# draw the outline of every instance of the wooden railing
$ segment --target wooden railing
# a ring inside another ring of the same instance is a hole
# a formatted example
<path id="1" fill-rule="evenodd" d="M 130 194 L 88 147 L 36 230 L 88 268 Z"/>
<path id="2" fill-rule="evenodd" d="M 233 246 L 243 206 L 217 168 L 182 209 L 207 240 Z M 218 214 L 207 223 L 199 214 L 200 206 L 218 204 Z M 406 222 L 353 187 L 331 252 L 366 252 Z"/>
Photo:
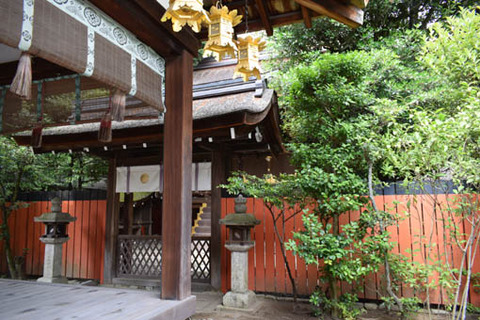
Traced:
<path id="1" fill-rule="evenodd" d="M 117 267 L 117 277 L 161 278 L 162 253 L 162 245 L 161 236 L 118 235 L 118 242 Z M 192 280 L 206 280 L 210 279 L 210 237 L 196 237 L 192 239 L 191 252 L 191 270 Z"/>

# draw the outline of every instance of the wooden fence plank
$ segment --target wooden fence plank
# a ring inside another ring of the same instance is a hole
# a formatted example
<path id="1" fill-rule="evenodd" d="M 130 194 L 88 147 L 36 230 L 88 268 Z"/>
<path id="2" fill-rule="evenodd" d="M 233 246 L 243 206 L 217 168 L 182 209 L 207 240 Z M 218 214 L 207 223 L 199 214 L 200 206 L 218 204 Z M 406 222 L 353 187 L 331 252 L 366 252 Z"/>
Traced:
<path id="1" fill-rule="evenodd" d="M 107 205 L 106 200 L 99 200 L 97 208 L 99 213 L 97 217 L 97 223 L 100 227 L 100 231 L 97 235 L 97 243 L 101 243 L 101 245 L 97 247 L 97 255 L 95 260 L 99 265 L 98 269 L 98 273 L 95 277 L 95 279 L 99 279 L 101 283 L 105 283 L 103 278 L 104 274 L 104 261 L 103 257 L 105 248 L 105 241 L 104 241 L 106 234 L 106 215 Z"/>
<path id="2" fill-rule="evenodd" d="M 75 215 L 77 219 L 74 223 L 74 235 L 70 241 L 74 244 L 73 277 L 76 278 L 80 278 L 81 274 L 82 248 L 82 233 L 83 227 L 82 223 L 83 201 L 75 201 Z"/>
<path id="3" fill-rule="evenodd" d="M 449 244 L 450 240 L 448 236 L 443 236 L 444 223 L 439 210 L 437 216 L 432 219 L 433 205 L 424 195 L 387 195 L 379 199 L 379 205 L 393 207 L 393 200 L 401 202 L 392 210 L 400 215 L 408 213 L 406 218 L 399 222 L 398 228 L 391 228 L 392 241 L 399 241 L 394 251 L 408 255 L 413 261 L 423 262 L 430 240 L 438 245 L 429 249 L 432 260 L 438 259 L 456 265 L 460 263 L 461 253 L 459 249 Z M 105 233 L 105 220 L 106 200 L 64 201 L 62 209 L 79 219 L 68 226 L 68 232 L 71 238 L 64 247 L 64 269 L 68 277 L 84 277 L 102 280 L 103 272 L 103 256 Z M 255 247 L 249 254 L 250 263 L 249 274 L 249 287 L 258 292 L 285 294 L 291 294 L 292 290 L 285 268 L 278 241 L 274 235 L 273 222 L 262 200 L 249 198 L 247 202 L 247 209 L 261 220 L 261 224 L 255 227 L 252 237 L 256 243 Z M 44 246 L 38 239 L 44 232 L 44 225 L 33 222 L 33 217 L 50 210 L 50 203 L 46 197 L 43 201 L 31 202 L 28 208 L 22 209 L 12 215 L 10 225 L 13 231 L 12 240 L 15 254 L 20 255 L 24 247 L 31 249 L 26 259 L 26 270 L 28 274 L 41 275 L 43 271 Z M 299 295 L 309 295 L 316 288 L 318 271 L 316 265 L 306 266 L 304 262 L 287 251 L 287 256 L 297 280 L 297 287 Z M 225 227 L 222 227 L 222 290 L 226 291 L 230 286 L 230 255 L 224 247 L 224 243 L 227 236 Z M 298 231 L 302 229 L 301 215 L 299 215 L 280 228 L 287 238 L 291 237 L 290 232 L 294 230 Z M 359 294 L 360 298 L 375 299 L 377 286 L 375 276 L 371 276 L 367 284 L 366 295 Z M 234 213 L 234 198 L 222 198 L 222 218 L 228 213 Z M 436 290 L 431 292 L 431 302 L 447 303 L 446 293 Z M 342 223 L 357 220 L 360 215 L 360 211 L 352 211 L 342 219 Z M 480 295 L 472 287 L 470 301 L 476 305 L 480 305 Z M 409 298 L 415 294 L 410 287 L 402 286 L 402 295 Z M 480 272 L 480 254 L 477 254 L 473 272 Z M 3 251 L 1 251 L 0 270 L 7 271 Z M 454 223 L 460 226 L 460 232 L 470 231 L 457 218 Z M 352 288 L 342 283 L 342 291 L 346 292 Z M 411 256 L 406 249 L 414 249 L 415 256 Z M 439 202 L 446 203 L 446 197 L 439 197 Z M 407 209 L 407 201 L 411 202 L 411 208 Z"/>
<path id="4" fill-rule="evenodd" d="M 253 248 L 248 251 L 248 286 L 249 290 L 255 290 L 255 248 Z M 247 213 L 252 214 L 254 213 L 254 199 L 252 198 L 247 198 Z M 251 235 L 251 239 L 255 241 L 255 234 L 254 230 L 252 230 Z"/>
<path id="5" fill-rule="evenodd" d="M 265 283 L 265 288 L 266 292 L 270 292 L 274 293 L 276 292 L 275 283 L 275 258 L 274 246 L 275 238 L 273 226 L 273 220 L 271 214 L 264 205 L 265 219 L 265 251 L 266 259 L 265 263 L 266 271 L 266 275 L 267 275 Z"/>
<path id="6" fill-rule="evenodd" d="M 26 238 L 26 243 L 28 250 L 28 252 L 25 258 L 25 268 L 26 274 L 32 274 L 33 268 L 33 255 L 34 243 L 39 240 L 34 238 L 34 232 L 35 224 L 37 224 L 33 222 L 35 212 L 30 204 L 27 209 L 27 215 L 26 234 L 27 240 Z"/>
<path id="7" fill-rule="evenodd" d="M 290 219 L 284 223 L 284 229 L 285 231 L 284 240 L 286 243 L 289 239 L 293 239 L 293 235 L 295 224 L 294 218 L 296 218 L 292 216 L 297 208 L 290 208 L 286 217 L 286 218 Z M 286 250 L 287 261 L 291 272 L 295 281 L 297 279 L 295 262 L 295 258 L 291 250 Z M 293 292 L 291 281 L 287 272 L 285 283 L 285 293 L 290 294 Z"/>
<path id="8" fill-rule="evenodd" d="M 303 259 L 297 255 L 296 257 L 296 270 L 297 290 L 299 295 L 307 295 L 311 293 L 309 289 L 308 283 L 309 282 L 305 280 L 313 277 L 317 278 L 317 273 L 316 266 L 310 266 L 308 267 Z M 300 232 L 304 230 L 304 228 L 301 213 L 295 217 L 295 221 L 294 226 L 295 232 Z"/>
<path id="9" fill-rule="evenodd" d="M 265 280 L 266 276 L 265 271 L 266 271 L 265 266 L 265 220 L 263 200 L 259 199 L 254 199 L 254 214 L 257 219 L 261 221 L 260 225 L 258 225 L 254 228 L 255 240 L 255 290 L 258 292 L 265 292 Z"/>
<path id="10" fill-rule="evenodd" d="M 275 283 L 276 293 L 284 294 L 286 289 L 286 285 L 287 277 L 285 262 L 282 251 L 284 249 L 280 241 L 280 239 L 275 233 L 275 244 L 274 248 L 275 252 Z M 279 208 L 275 208 L 275 219 L 278 215 L 277 226 L 278 232 L 281 239 L 285 239 L 284 217 Z"/>
<path id="11" fill-rule="evenodd" d="M 399 249 L 399 253 L 411 258 L 412 242 L 410 220 L 409 204 L 412 203 L 412 197 L 408 195 L 396 195 L 395 200 L 399 202 L 396 208 L 396 212 L 400 218 L 398 229 L 399 235 L 398 243 Z M 413 290 L 410 286 L 406 285 L 402 285 L 401 290 L 404 297 L 410 298 L 414 296 Z"/>
<path id="12" fill-rule="evenodd" d="M 349 212 L 345 212 L 339 215 L 339 228 L 340 232 L 343 232 L 343 226 L 349 223 L 350 221 L 350 216 Z M 343 294 L 351 291 L 351 285 L 346 282 L 342 281 L 339 283 L 339 287 L 341 294 Z"/>
<path id="13" fill-rule="evenodd" d="M 98 229 L 98 225 L 96 224 L 97 218 L 97 204 L 98 200 L 89 200 L 88 205 L 89 215 L 87 231 L 88 238 L 86 245 L 87 245 L 88 259 L 86 267 L 86 277 L 93 280 L 95 272 L 95 266 L 96 250 L 95 246 Z M 92 191 L 90 191 L 90 199 L 92 199 Z"/>
<path id="14" fill-rule="evenodd" d="M 86 201 L 82 200 L 82 210 L 80 214 L 81 215 L 81 219 L 82 224 L 81 229 L 81 254 L 79 263 L 80 269 L 79 278 L 84 278 L 82 279 L 88 278 L 87 273 L 87 269 L 89 262 L 90 258 L 89 253 L 89 243 L 91 240 L 91 236 L 94 231 L 94 228 L 90 228 L 90 217 L 91 213 L 90 208 L 90 201 Z"/>
<path id="15" fill-rule="evenodd" d="M 72 222 L 74 223 L 70 223 L 67 227 L 67 229 L 70 239 L 66 244 L 65 247 L 66 251 L 67 261 L 65 268 L 66 272 L 65 273 L 67 277 L 73 277 L 74 261 L 74 249 L 75 251 L 74 241 L 72 241 L 72 238 L 74 238 L 75 232 L 75 225 L 77 221 Z M 70 215 L 75 216 L 75 201 L 70 200 L 65 202 L 67 202 L 67 211 Z"/>

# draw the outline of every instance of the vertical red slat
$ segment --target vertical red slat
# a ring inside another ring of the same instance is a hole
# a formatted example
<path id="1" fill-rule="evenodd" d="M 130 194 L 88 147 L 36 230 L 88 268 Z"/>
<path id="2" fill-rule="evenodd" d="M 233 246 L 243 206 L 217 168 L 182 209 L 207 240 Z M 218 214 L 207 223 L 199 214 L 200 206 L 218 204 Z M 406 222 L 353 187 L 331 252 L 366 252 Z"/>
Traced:
<path id="1" fill-rule="evenodd" d="M 480 307 L 480 288 L 478 287 L 473 287 L 473 285 L 472 284 L 470 291 L 470 301 L 474 306 L 479 307 Z M 480 249 L 477 249 L 476 255 L 472 270 L 473 273 L 480 274 Z M 475 205 L 477 213 L 478 215 L 480 211 L 480 194 L 475 194 L 477 195 L 472 195 L 471 202 Z M 480 278 L 478 277 L 477 276 L 476 281 L 477 286 L 480 285 Z"/>
<path id="2" fill-rule="evenodd" d="M 31 205 L 31 203 L 29 203 L 29 205 L 27 209 L 27 222 L 26 226 L 27 246 L 28 250 L 25 262 L 25 266 L 26 274 L 30 275 L 31 274 L 33 273 L 33 258 L 34 242 L 39 241 L 38 239 L 35 239 L 34 234 L 35 223 L 34 220 L 34 213 L 35 213 L 34 209 Z"/>
<path id="3" fill-rule="evenodd" d="M 81 203 L 82 203 L 81 218 L 82 223 L 81 230 L 81 245 L 80 268 L 80 272 L 79 277 L 84 279 L 87 278 L 87 271 L 89 256 L 89 248 L 90 234 L 93 230 L 90 227 L 90 201 L 86 200 L 82 200 Z"/>
<path id="4" fill-rule="evenodd" d="M 62 256 L 62 275 L 66 277 L 67 277 L 67 258 L 68 242 L 70 241 L 68 241 L 63 245 Z M 67 212 L 68 214 L 68 201 L 63 201 L 63 198 L 62 201 L 62 212 Z M 67 226 L 67 235 L 68 233 L 68 224 Z"/>
<path id="5" fill-rule="evenodd" d="M 412 242 L 410 227 L 410 222 L 408 204 L 412 202 L 412 198 L 408 195 L 396 195 L 395 200 L 399 202 L 396 208 L 396 212 L 399 216 L 400 220 L 399 219 L 398 234 L 399 234 L 398 243 L 399 253 L 411 258 Z M 410 286 L 406 285 L 402 285 L 402 293 L 404 297 L 414 297 L 413 290 Z"/>
<path id="6" fill-rule="evenodd" d="M 349 219 L 350 219 L 349 212 L 345 212 L 339 215 L 339 229 L 341 233 L 343 230 L 343 226 L 349 223 L 350 222 Z M 342 281 L 338 283 L 341 294 L 342 294 L 346 293 L 350 291 L 350 284 L 349 284 L 346 282 Z"/>
<path id="7" fill-rule="evenodd" d="M 82 213 L 83 205 L 81 201 L 75 201 L 75 209 L 74 213 L 77 219 L 73 224 L 74 228 L 74 234 L 71 240 L 73 244 L 73 270 L 72 277 L 76 278 L 80 278 L 80 269 L 82 249 L 81 245 L 82 241 Z"/>
<path id="8" fill-rule="evenodd" d="M 422 199 L 420 195 L 414 195 L 413 198 L 411 208 L 411 221 L 412 245 L 413 261 L 419 263 L 423 263 L 424 261 L 423 239 L 424 231 L 423 227 L 424 223 L 423 215 L 422 210 Z M 415 295 L 422 299 L 424 298 L 424 295 L 415 292 Z"/>
<path id="9" fill-rule="evenodd" d="M 106 214 L 106 200 L 99 200 L 97 208 L 98 212 L 97 217 L 97 223 L 99 227 L 99 232 L 97 232 L 97 243 L 102 243 L 98 247 L 96 259 L 94 260 L 99 264 L 97 276 L 95 278 L 100 280 L 100 284 L 104 282 L 103 273 L 104 275 L 104 260 L 105 240 L 105 236 Z"/>
<path id="10" fill-rule="evenodd" d="M 422 212 L 424 220 L 424 237 L 423 241 L 424 257 L 424 263 L 430 265 L 437 260 L 438 253 L 437 252 L 437 247 L 433 244 L 438 244 L 437 234 L 436 229 L 436 219 L 435 215 L 434 206 L 435 200 L 432 195 L 423 194 L 425 195 L 421 195 L 422 203 Z M 439 292 L 434 286 L 433 288 L 428 290 L 430 298 L 430 303 L 441 303 Z M 428 282 L 434 284 L 438 283 L 438 272 L 434 271 L 428 279 Z"/>
<path id="11" fill-rule="evenodd" d="M 305 295 L 309 294 L 309 288 L 307 287 L 308 283 L 307 279 L 310 275 L 313 267 L 307 267 L 303 258 L 296 256 L 297 285 L 297 290 L 299 295 Z M 300 232 L 304 230 L 302 218 L 303 213 L 297 215 L 294 219 L 294 228 L 295 232 Z M 317 277 L 316 270 L 316 266 L 315 269 L 314 276 Z"/>
<path id="12" fill-rule="evenodd" d="M 67 226 L 67 231 L 70 238 L 67 242 L 65 246 L 66 252 L 66 264 L 65 268 L 67 277 L 73 277 L 74 261 L 74 249 L 75 229 L 75 225 L 78 221 L 74 221 Z M 70 215 L 75 217 L 75 201 L 71 200 L 67 201 L 66 202 L 67 211 Z"/>
<path id="13" fill-rule="evenodd" d="M 274 245 L 275 253 L 275 283 L 276 293 L 284 294 L 286 287 L 285 285 L 288 277 L 286 273 L 286 269 L 282 251 L 283 248 L 279 238 L 275 233 L 275 247 Z M 280 209 L 274 207 L 274 212 L 275 218 L 279 216 L 277 222 L 277 226 L 278 232 L 281 238 L 285 240 L 285 235 L 283 221 L 283 217 Z M 272 224 L 272 230 L 274 227 Z"/>
<path id="14" fill-rule="evenodd" d="M 266 291 L 271 293 L 275 292 L 275 267 L 274 244 L 275 240 L 274 236 L 273 221 L 271 214 L 268 210 L 264 204 L 265 226 L 265 253 L 266 259 L 265 263 L 266 271 L 265 287 Z"/>
<path id="15" fill-rule="evenodd" d="M 255 292 L 265 292 L 265 278 L 266 274 L 265 265 L 265 220 L 263 202 L 261 199 L 254 199 L 254 214 L 257 219 L 261 221 L 259 225 L 256 226 L 254 230 L 255 236 Z"/>
<path id="16" fill-rule="evenodd" d="M 435 247 L 435 257 L 434 261 L 440 262 L 442 266 L 446 266 L 446 259 L 445 244 L 446 246 L 445 239 L 446 234 L 445 231 L 445 225 L 443 221 L 443 210 L 447 207 L 445 206 L 446 200 L 446 196 L 443 194 L 439 194 L 437 200 L 437 205 L 435 219 L 435 224 L 436 240 L 437 244 Z M 448 303 L 448 295 L 445 289 L 439 286 L 436 290 L 438 295 L 438 300 L 440 304 L 444 304 Z M 438 282 L 437 280 L 437 285 L 439 285 Z"/>
<path id="17" fill-rule="evenodd" d="M 292 216 L 297 208 L 290 208 L 286 216 L 289 220 L 285 222 L 284 226 L 285 234 L 284 239 L 286 243 L 289 239 L 293 239 L 293 234 L 295 226 L 295 220 L 294 222 L 295 217 Z M 290 268 L 290 270 L 295 281 L 297 282 L 297 276 L 296 269 L 295 258 L 291 250 L 286 250 L 287 261 Z M 292 294 L 293 292 L 291 281 L 289 277 L 287 272 L 286 274 L 286 278 L 285 282 L 286 286 L 286 294 Z"/>
<path id="18" fill-rule="evenodd" d="M 95 279 L 95 270 L 96 272 L 95 266 L 96 250 L 95 243 L 98 230 L 97 217 L 97 204 L 98 200 L 94 199 L 91 199 L 92 193 L 90 191 L 89 210 L 89 220 L 87 232 L 88 240 L 88 252 L 87 273 L 86 277 L 89 279 Z"/>
<path id="19" fill-rule="evenodd" d="M 255 247 L 248 251 L 248 286 L 249 290 L 255 290 Z M 247 198 L 247 213 L 253 214 L 254 212 L 254 199 L 252 198 Z M 254 230 L 252 230 L 251 235 L 251 240 L 255 241 L 255 234 Z"/>

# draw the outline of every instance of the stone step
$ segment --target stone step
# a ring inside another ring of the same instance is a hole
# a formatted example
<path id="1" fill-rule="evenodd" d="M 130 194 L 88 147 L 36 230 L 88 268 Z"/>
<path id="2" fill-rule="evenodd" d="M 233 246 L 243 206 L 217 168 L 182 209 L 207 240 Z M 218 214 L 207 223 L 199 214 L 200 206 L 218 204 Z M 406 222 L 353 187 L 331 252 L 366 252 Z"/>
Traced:
<path id="1" fill-rule="evenodd" d="M 211 226 L 209 225 L 199 225 L 195 230 L 195 232 L 201 232 L 201 230 L 210 232 L 211 230 Z"/>
<path id="2" fill-rule="evenodd" d="M 198 223 L 199 227 L 201 225 L 211 225 L 211 219 L 207 218 L 209 219 L 204 219 L 202 216 L 202 220 L 199 220 Z"/>
<path id="3" fill-rule="evenodd" d="M 209 232 L 205 232 L 201 233 L 195 233 L 193 236 L 193 238 L 198 237 L 211 237 L 211 233 Z"/>
<path id="4" fill-rule="evenodd" d="M 202 219 L 207 218 L 211 218 L 211 213 L 209 212 L 203 212 L 201 216 Z"/>

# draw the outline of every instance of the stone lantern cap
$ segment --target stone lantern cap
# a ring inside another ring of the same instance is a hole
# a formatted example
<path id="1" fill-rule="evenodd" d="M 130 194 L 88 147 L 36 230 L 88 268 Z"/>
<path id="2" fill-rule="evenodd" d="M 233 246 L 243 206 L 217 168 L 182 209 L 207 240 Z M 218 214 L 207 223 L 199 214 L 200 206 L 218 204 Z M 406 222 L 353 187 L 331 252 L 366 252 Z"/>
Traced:
<path id="1" fill-rule="evenodd" d="M 44 213 L 38 217 L 34 217 L 34 221 L 36 222 L 49 223 L 69 223 L 77 220 L 77 218 L 70 215 L 69 213 L 61 212 L 61 200 L 57 197 L 56 197 L 51 201 L 52 205 L 51 208 L 51 212 Z"/>
<path id="2" fill-rule="evenodd" d="M 256 225 L 260 224 L 260 220 L 258 220 L 251 214 L 247 214 L 246 211 L 247 210 L 246 203 L 247 199 L 246 199 L 240 194 L 235 200 L 235 213 L 226 215 L 225 218 L 220 220 L 219 223 L 227 226 L 239 226 L 252 227 Z"/>

